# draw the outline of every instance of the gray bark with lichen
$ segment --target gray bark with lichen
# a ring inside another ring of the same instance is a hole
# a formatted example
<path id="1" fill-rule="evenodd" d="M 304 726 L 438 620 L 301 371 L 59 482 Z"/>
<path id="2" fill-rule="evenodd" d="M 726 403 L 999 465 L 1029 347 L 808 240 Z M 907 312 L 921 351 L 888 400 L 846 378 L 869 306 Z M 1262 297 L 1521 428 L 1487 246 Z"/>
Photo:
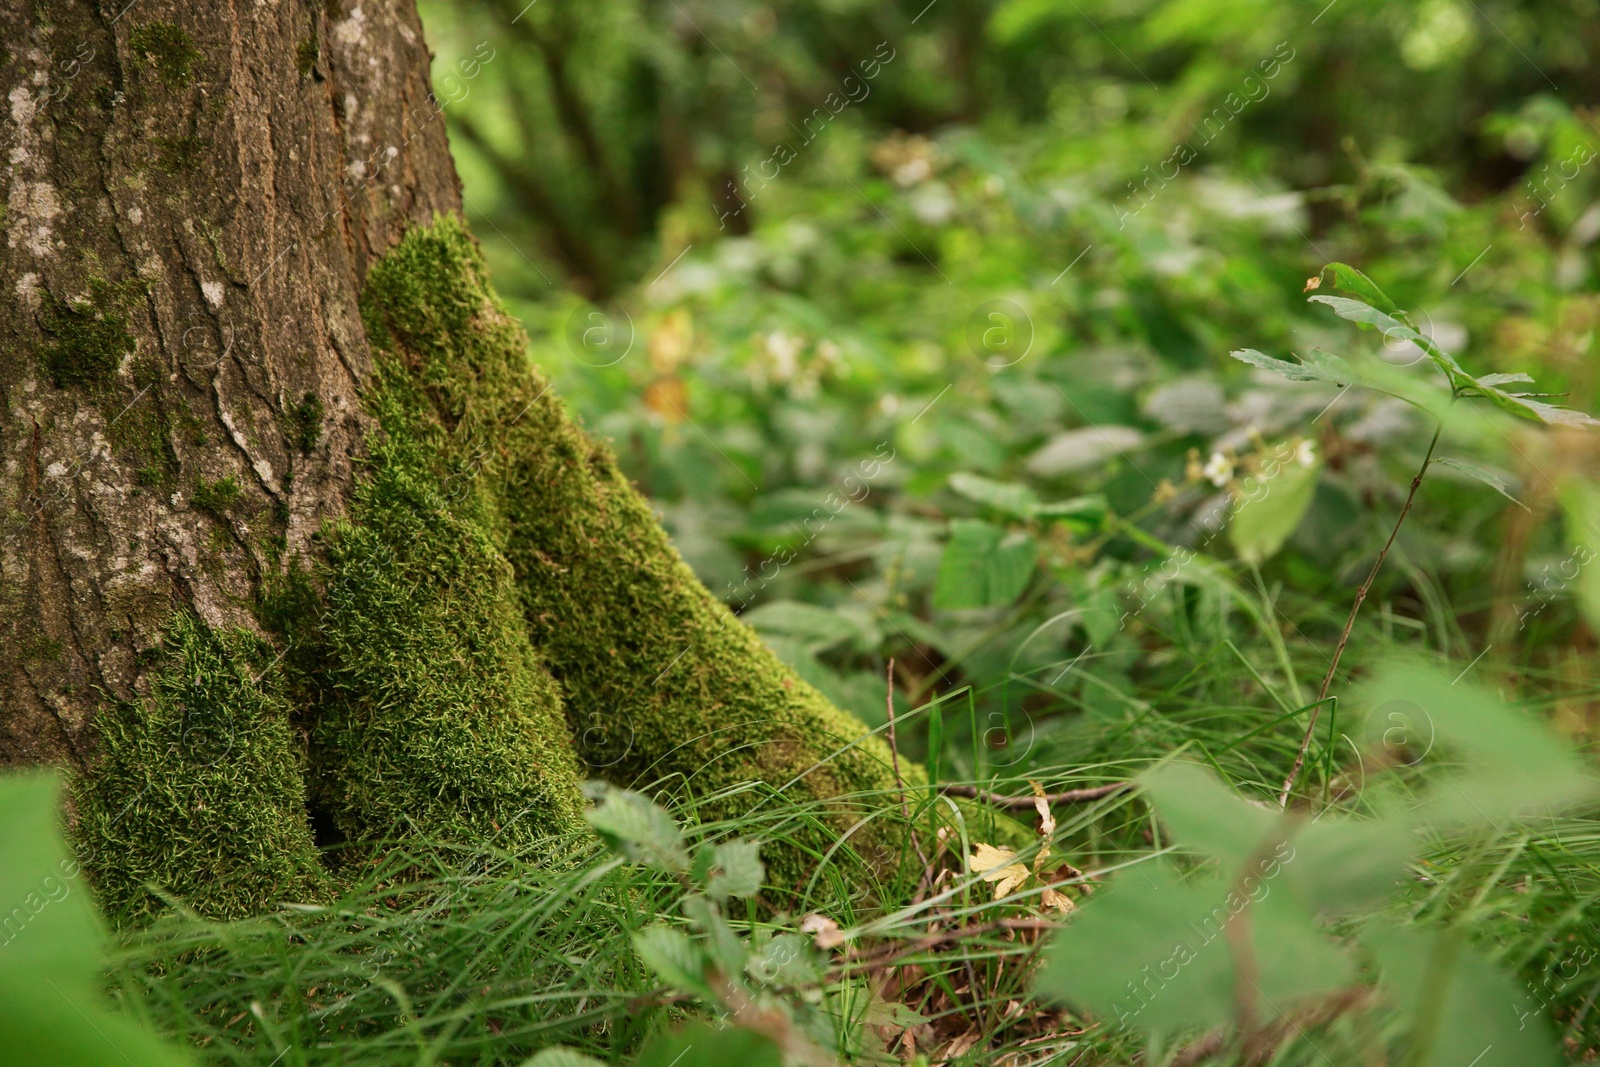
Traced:
<path id="1" fill-rule="evenodd" d="M 0 72 L 10 120 L 0 124 L 5 214 L 0 283 L 8 313 L 0 319 L 4 528 L 0 535 L 0 702 L 0 757 L 10 762 L 65 761 L 82 767 L 93 749 L 91 717 L 100 694 L 128 700 L 140 694 L 140 652 L 153 647 L 175 606 L 186 605 L 213 627 L 257 628 L 252 609 L 261 577 L 308 548 L 324 519 L 342 511 L 370 420 L 358 403 L 373 362 L 359 317 L 360 286 L 371 264 L 410 226 L 459 206 L 457 183 L 427 83 L 427 54 L 410 4 L 337 13 L 338 5 L 248 4 L 230 19 L 152 0 L 106 12 L 90 3 L 2 1 L 6 48 Z"/>
<path id="2" fill-rule="evenodd" d="M 700 793 L 752 779 L 831 803 L 825 822 L 849 825 L 843 794 L 892 788 L 884 748 L 782 666 L 691 575 L 606 450 L 579 430 L 526 358 L 525 339 L 488 290 L 475 246 L 457 221 L 457 183 L 427 79 L 427 55 L 411 4 L 254 5 L 202 17 L 148 0 L 117 15 L 67 3 L 33 8 L 0 0 L 0 25 L 19 28 L 0 74 L 10 105 L 1 282 L 14 297 L 4 331 L 0 563 L 0 763 L 60 763 L 75 770 L 75 836 L 110 910 L 131 915 L 156 907 L 153 885 L 222 915 L 330 893 L 343 872 L 314 842 L 369 842 L 398 833 L 520 845 L 579 829 L 581 759 L 615 778 L 668 781 Z M 795 876 L 830 836 L 818 824 L 800 831 L 777 871 Z"/>

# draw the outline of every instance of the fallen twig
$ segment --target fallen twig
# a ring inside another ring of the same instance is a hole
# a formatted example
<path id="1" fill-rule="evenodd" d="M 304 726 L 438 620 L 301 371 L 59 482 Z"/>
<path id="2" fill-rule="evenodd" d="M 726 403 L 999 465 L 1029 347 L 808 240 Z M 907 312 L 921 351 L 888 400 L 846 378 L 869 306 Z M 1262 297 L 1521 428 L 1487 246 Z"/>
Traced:
<path id="1" fill-rule="evenodd" d="M 997 807 L 1012 809 L 1025 809 L 1034 807 L 1036 797 L 1032 795 L 1022 796 L 1008 796 L 982 791 L 973 786 L 954 784 L 944 784 L 939 786 L 940 791 L 950 795 L 974 798 Z M 1048 794 L 1043 799 L 1048 803 L 1076 803 L 1096 800 L 1133 787 L 1134 783 L 1126 781 Z"/>

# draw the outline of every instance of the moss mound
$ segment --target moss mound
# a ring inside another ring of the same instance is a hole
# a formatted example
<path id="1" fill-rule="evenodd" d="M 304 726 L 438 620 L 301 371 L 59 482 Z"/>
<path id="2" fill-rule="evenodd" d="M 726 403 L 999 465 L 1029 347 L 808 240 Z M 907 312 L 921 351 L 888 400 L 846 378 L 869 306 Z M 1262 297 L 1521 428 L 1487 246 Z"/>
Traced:
<path id="1" fill-rule="evenodd" d="M 192 902 L 214 917 L 250 915 L 277 901 L 324 897 L 331 886 L 318 860 L 307 817 L 303 760 L 290 723 L 291 709 L 271 668 L 275 655 L 270 646 L 244 631 L 216 632 L 187 611 L 171 619 L 151 673 L 152 695 L 143 701 L 111 705 L 100 712 L 101 755 L 93 771 L 76 782 L 73 837 L 104 910 L 120 918 L 138 918 L 163 906 L 158 891 Z"/>
<path id="2" fill-rule="evenodd" d="M 439 423 L 478 443 L 471 478 L 489 489 L 497 512 L 491 519 L 515 575 L 527 628 L 561 689 L 579 757 L 602 776 L 628 784 L 670 779 L 702 794 L 747 781 L 763 781 L 799 800 L 836 798 L 894 788 L 887 747 L 799 678 L 699 582 L 671 544 L 645 499 L 622 476 L 608 448 L 586 435 L 528 358 L 526 336 L 493 296 L 477 246 L 458 220 L 441 217 L 433 226 L 412 231 L 372 273 L 364 309 L 371 338 L 404 361 Z M 773 855 L 775 875 L 792 882 L 807 865 L 801 854 Z M 851 813 L 839 802 L 830 823 L 848 826 Z M 818 847 L 829 832 L 808 835 Z"/>
<path id="3" fill-rule="evenodd" d="M 464 476 L 464 438 L 422 415 L 419 394 L 401 368 L 389 363 L 370 402 L 386 433 L 372 445 L 371 477 L 361 483 L 347 515 L 328 529 L 324 602 L 304 648 L 314 666 L 302 677 L 317 710 L 311 733 L 314 799 L 330 811 L 341 834 L 352 841 L 385 836 L 407 828 L 427 838 L 469 842 L 498 834 L 509 846 L 583 828 L 579 775 L 557 689 L 528 640 L 510 568 L 494 535 L 487 487 Z"/>

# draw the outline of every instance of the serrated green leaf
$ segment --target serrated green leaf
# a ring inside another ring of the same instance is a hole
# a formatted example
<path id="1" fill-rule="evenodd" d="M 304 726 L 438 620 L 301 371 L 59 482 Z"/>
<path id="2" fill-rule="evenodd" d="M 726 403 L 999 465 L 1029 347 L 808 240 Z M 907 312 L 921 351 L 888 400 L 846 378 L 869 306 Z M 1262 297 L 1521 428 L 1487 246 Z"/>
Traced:
<path id="1" fill-rule="evenodd" d="M 1234 1016 L 1236 968 L 1226 928 L 1234 917 L 1248 930 L 1254 986 L 1259 993 L 1258 1018 L 1273 1020 L 1308 996 L 1342 987 L 1354 978 L 1349 960 L 1317 930 L 1311 915 L 1271 879 L 1255 877 L 1238 888 L 1217 879 L 1185 884 L 1166 868 L 1148 864 L 1121 875 L 1102 893 L 1096 894 L 1050 942 L 1036 988 L 1047 997 L 1093 1013 L 1112 1025 L 1156 1033 L 1229 1022 Z"/>
<path id="2" fill-rule="evenodd" d="M 716 845 L 713 850 L 714 860 L 713 874 L 707 885 L 707 893 L 718 900 L 727 897 L 744 898 L 754 897 L 761 890 L 764 878 L 764 868 L 759 856 L 761 846 L 758 842 L 741 840 Z"/>
<path id="3" fill-rule="evenodd" d="M 1276 879 L 1311 912 L 1339 913 L 1373 904 L 1391 892 L 1403 874 L 1417 844 L 1412 821 L 1402 818 L 1381 821 L 1359 821 L 1326 817 L 1307 823 L 1243 799 L 1205 768 L 1192 763 L 1171 762 L 1145 773 L 1139 780 L 1177 845 L 1223 860 L 1222 877 L 1233 880 L 1247 860 L 1256 863 L 1254 875 L 1270 883 Z"/>
<path id="4" fill-rule="evenodd" d="M 1523 383 L 1528 384 L 1534 384 L 1534 380 L 1530 375 L 1520 373 L 1495 373 L 1478 376 L 1477 380 L 1480 384 L 1494 386 Z"/>
<path id="5" fill-rule="evenodd" d="M 1037 547 L 1032 537 L 1022 532 L 1013 532 L 1002 538 L 987 568 L 987 603 L 992 606 L 1009 604 L 1024 590 L 1034 571 L 1037 560 Z"/>
<path id="6" fill-rule="evenodd" d="M 1600 425 L 1599 421 L 1584 413 L 1543 402 L 1525 394 L 1514 394 L 1487 384 L 1484 379 L 1474 379 L 1469 376 L 1462 387 L 1462 396 L 1477 396 L 1520 418 L 1549 425 L 1580 426 L 1586 427 Z"/>
<path id="7" fill-rule="evenodd" d="M 904 1028 L 919 1026 L 931 1021 L 903 1003 L 885 1000 L 875 995 L 859 1019 L 863 1024 Z"/>
<path id="8" fill-rule="evenodd" d="M 706 897 L 698 894 L 690 894 L 684 898 L 681 905 L 683 913 L 705 935 L 701 944 L 709 953 L 712 960 L 725 975 L 737 975 L 743 970 L 748 956 L 745 944 L 730 928 L 715 903 Z"/>
<path id="9" fill-rule="evenodd" d="M 1388 341 L 1408 341 L 1417 346 L 1444 373 L 1453 392 L 1459 396 L 1479 397 L 1517 417 L 1550 425 L 1594 426 L 1600 423 L 1586 414 L 1543 402 L 1526 393 L 1515 393 L 1502 389 L 1501 385 L 1516 383 L 1532 384 L 1532 379 L 1523 374 L 1492 374 L 1477 378 L 1466 372 L 1455 358 L 1400 318 L 1402 314 L 1390 299 L 1367 277 L 1348 265 L 1333 262 L 1327 267 L 1334 272 L 1338 287 L 1357 294 L 1359 299 L 1314 293 L 1308 300 L 1326 305 L 1342 318 L 1379 329 Z"/>
<path id="10" fill-rule="evenodd" d="M 1419 844 L 1412 821 L 1397 816 L 1381 821 L 1359 821 L 1326 816 L 1296 830 L 1282 859 L 1283 879 L 1295 896 L 1314 912 L 1336 914 L 1372 906 L 1391 894 L 1402 880 Z"/>
<path id="11" fill-rule="evenodd" d="M 1177 761 L 1162 764 L 1140 776 L 1138 781 L 1153 803 L 1163 823 L 1169 827 L 1178 845 L 1223 860 L 1225 874 L 1230 875 L 1256 849 L 1280 821 L 1279 813 L 1255 806 L 1233 792 L 1211 772 L 1192 763 Z"/>
<path id="12" fill-rule="evenodd" d="M 968 473 L 957 473 L 950 476 L 949 483 L 952 489 L 970 500 L 1016 518 L 1028 518 L 1040 502 L 1031 487 L 1017 483 L 1006 483 Z"/>
<path id="13" fill-rule="evenodd" d="M 1333 273 L 1333 283 L 1336 287 L 1352 294 L 1369 305 L 1390 315 L 1398 314 L 1399 310 L 1382 289 L 1360 270 L 1341 262 L 1329 262 L 1323 270 Z"/>
<path id="14" fill-rule="evenodd" d="M 1510 491 L 1510 483 L 1504 476 L 1479 466 L 1451 457 L 1436 457 L 1433 462 L 1462 473 L 1473 479 L 1494 489 L 1508 500 L 1528 510 Z"/>
<path id="15" fill-rule="evenodd" d="M 1248 364 L 1277 373 L 1292 381 L 1321 381 L 1343 385 L 1353 384 L 1358 381 L 1358 376 L 1348 363 L 1339 357 L 1326 352 L 1314 351 L 1302 361 L 1297 363 L 1281 360 L 1252 349 L 1240 349 L 1230 353 L 1231 357 Z"/>
<path id="16" fill-rule="evenodd" d="M 1229 527 L 1229 538 L 1241 558 L 1251 563 L 1260 564 L 1278 553 L 1302 521 L 1314 498 L 1320 465 L 1302 466 L 1297 463 L 1282 464 L 1272 477 L 1264 480 L 1252 476 L 1243 488 L 1245 498 L 1238 508 Z"/>
<path id="17" fill-rule="evenodd" d="M 596 790 L 601 796 L 601 803 L 587 812 L 588 822 L 612 848 L 631 860 L 672 872 L 684 872 L 688 866 L 688 857 L 681 831 L 670 815 L 642 794 L 601 783 Z"/>
<path id="18" fill-rule="evenodd" d="M 745 966 L 745 972 L 761 983 L 794 986 L 800 986 L 820 981 L 826 970 L 816 958 L 808 942 L 796 934 L 785 933 L 776 935 L 751 954 Z"/>
<path id="19" fill-rule="evenodd" d="M 1409 1039 L 1418 1067 L 1552 1067 L 1563 1062 L 1554 1038 L 1525 987 L 1495 963 L 1471 947 L 1458 930 L 1426 931 L 1405 927 L 1378 924 L 1365 929 L 1360 940 L 1378 962 L 1384 996 L 1399 1007 L 1413 1028 Z"/>
<path id="20" fill-rule="evenodd" d="M 1309 302 L 1319 303 L 1329 307 L 1340 317 L 1356 323 L 1373 326 L 1383 332 L 1387 338 L 1411 341 L 1417 344 L 1423 336 L 1408 324 L 1397 318 L 1398 312 L 1391 313 L 1380 310 L 1361 300 L 1319 293 L 1308 297 Z"/>
<path id="21" fill-rule="evenodd" d="M 677 990 L 709 998 L 712 992 L 705 979 L 706 969 L 710 961 L 703 949 L 683 931 L 663 925 L 652 925 L 634 934 L 633 939 L 635 950 L 641 960 L 667 985 Z"/>
<path id="22" fill-rule="evenodd" d="M 1441 349 L 1429 338 L 1398 318 L 1398 310 L 1392 314 L 1354 299 L 1318 294 L 1307 298 L 1312 302 L 1324 304 L 1345 320 L 1374 327 L 1382 332 L 1386 342 L 1407 341 L 1417 346 L 1444 373 L 1452 389 L 1460 390 L 1475 383 L 1455 359 Z"/>
<path id="23" fill-rule="evenodd" d="M 1383 668 L 1361 691 L 1362 704 L 1369 709 L 1363 734 L 1368 743 L 1381 745 L 1398 720 L 1404 723 L 1406 745 L 1420 759 L 1430 758 L 1444 765 L 1428 796 L 1415 813 L 1417 819 L 1452 825 L 1502 824 L 1513 818 L 1545 816 L 1600 795 L 1600 780 L 1574 750 L 1534 716 L 1507 706 L 1496 696 L 1429 666 L 1398 663 Z"/>

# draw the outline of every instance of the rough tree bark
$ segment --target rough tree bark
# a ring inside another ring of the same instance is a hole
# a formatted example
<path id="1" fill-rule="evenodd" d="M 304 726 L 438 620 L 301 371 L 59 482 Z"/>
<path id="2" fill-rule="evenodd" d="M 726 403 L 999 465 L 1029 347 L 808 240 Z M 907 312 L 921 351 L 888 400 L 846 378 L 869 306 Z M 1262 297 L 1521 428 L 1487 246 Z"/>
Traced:
<path id="1" fill-rule="evenodd" d="M 159 0 L 3 0 L 0 296 L 0 452 L 0 763 L 69 768 L 72 830 L 108 910 L 136 917 L 171 892 L 218 916 L 334 893 L 346 872 L 327 845 L 407 834 L 524 844 L 581 827 L 579 780 L 589 773 L 703 793 L 750 780 L 828 803 L 827 814 L 777 865 L 798 874 L 807 846 L 850 822 L 843 795 L 894 788 L 885 750 L 780 663 L 695 580 L 604 447 L 578 427 L 526 356 L 526 339 L 489 290 L 477 249 L 459 219 L 459 191 L 411 0 L 279 0 L 200 7 Z"/>

